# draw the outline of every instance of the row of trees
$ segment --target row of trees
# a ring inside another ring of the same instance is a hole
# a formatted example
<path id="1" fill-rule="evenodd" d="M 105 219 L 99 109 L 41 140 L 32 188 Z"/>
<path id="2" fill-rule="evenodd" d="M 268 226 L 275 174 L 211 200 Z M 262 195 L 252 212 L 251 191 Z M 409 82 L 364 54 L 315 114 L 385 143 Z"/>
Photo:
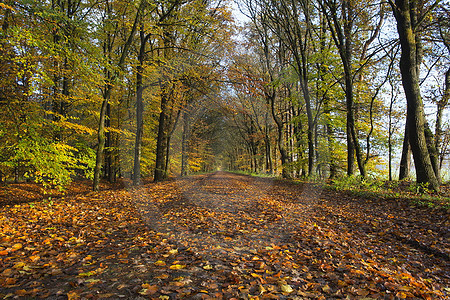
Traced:
<path id="1" fill-rule="evenodd" d="M 438 191 L 443 163 L 448 154 L 448 123 L 445 118 L 449 94 L 449 4 L 441 1 L 267 0 L 243 0 L 238 2 L 249 20 L 237 38 L 228 0 L 56 0 L 40 1 L 22 0 L 1 2 L 0 67 L 3 75 L 0 81 L 1 126 L 0 131 L 0 180 L 29 178 L 42 183 L 61 187 L 77 176 L 93 178 L 93 188 L 97 191 L 101 177 L 113 182 L 119 177 L 129 177 L 137 186 L 142 176 L 162 180 L 172 172 L 183 175 L 193 171 L 210 171 L 218 167 L 281 174 L 285 177 L 334 177 L 340 174 L 368 176 L 388 157 L 389 179 L 393 180 L 392 161 L 396 148 L 403 144 L 400 179 L 408 177 L 412 150 L 418 180 Z M 434 106 L 434 125 L 427 122 L 422 98 Z"/>
<path id="2" fill-rule="evenodd" d="M 227 50 L 231 32 L 231 13 L 223 1 L 191 0 L 141 0 L 133 1 L 111 0 L 65 0 L 31 1 L 24 0 L 0 2 L 2 28 L 0 37 L 1 93 L 1 140 L 0 179 L 5 180 L 13 177 L 16 181 L 24 177 L 61 188 L 76 176 L 92 177 L 94 190 L 98 190 L 101 176 L 113 182 L 119 176 L 132 176 L 134 184 L 139 184 L 142 176 L 154 175 L 155 181 L 168 177 L 170 140 L 176 125 L 181 117 L 188 132 L 190 114 L 208 94 L 215 93 L 222 78 L 221 58 Z M 188 160 L 188 148 L 183 159 Z"/>
<path id="3" fill-rule="evenodd" d="M 381 165 L 385 156 L 389 157 L 389 177 L 392 181 L 392 163 L 400 121 L 406 120 L 400 175 L 400 180 L 409 176 L 409 159 L 412 150 L 418 183 L 428 183 L 433 190 L 439 189 L 443 161 L 448 155 L 448 123 L 444 124 L 443 119 L 449 96 L 449 21 L 449 4 L 436 1 L 391 1 L 273 0 L 244 0 L 241 7 L 251 20 L 246 30 L 246 48 L 235 61 L 236 74 L 244 78 L 236 85 L 237 101 L 246 113 L 240 113 L 239 127 L 248 131 L 242 136 L 246 141 L 250 161 L 247 165 L 257 171 L 255 158 L 265 156 L 265 170 L 272 173 L 270 144 L 276 139 L 284 176 L 336 176 L 342 169 L 350 176 L 357 172 L 364 177 Z M 422 93 L 434 106 L 435 129 L 433 133 L 425 115 Z M 269 113 L 273 122 L 265 122 Z M 407 106 L 399 101 L 405 97 Z M 402 84 L 404 93 L 398 89 Z M 272 139 L 268 133 L 274 131 Z"/>

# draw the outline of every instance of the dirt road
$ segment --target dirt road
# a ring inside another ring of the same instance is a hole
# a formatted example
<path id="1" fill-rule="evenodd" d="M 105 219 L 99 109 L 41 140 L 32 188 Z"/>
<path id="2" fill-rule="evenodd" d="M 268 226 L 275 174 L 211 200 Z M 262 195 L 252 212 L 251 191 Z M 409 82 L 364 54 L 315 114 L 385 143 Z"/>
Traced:
<path id="1" fill-rule="evenodd" d="M 415 208 L 400 200 L 363 199 L 324 189 L 319 185 L 305 184 L 219 172 L 211 174 L 195 176 L 129 189 L 118 189 L 63 198 L 51 203 L 40 202 L 1 207 L 2 247 L 0 251 L 0 295 L 10 298 L 89 299 L 109 298 L 114 299 L 333 299 L 396 299 L 401 298 L 445 299 L 449 294 L 449 221 L 447 212 Z"/>

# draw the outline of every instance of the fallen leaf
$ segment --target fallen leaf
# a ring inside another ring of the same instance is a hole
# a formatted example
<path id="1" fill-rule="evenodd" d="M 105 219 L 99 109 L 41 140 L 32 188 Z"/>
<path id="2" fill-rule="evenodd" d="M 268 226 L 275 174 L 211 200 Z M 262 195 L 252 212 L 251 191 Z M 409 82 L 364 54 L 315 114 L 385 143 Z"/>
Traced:
<path id="1" fill-rule="evenodd" d="M 8 285 L 12 285 L 16 284 L 17 280 L 16 278 L 7 278 L 5 281 L 5 283 L 8 287 Z"/>
<path id="2" fill-rule="evenodd" d="M 75 291 L 71 291 L 67 293 L 68 300 L 73 300 L 80 299 L 80 295 Z"/>
<path id="3" fill-rule="evenodd" d="M 144 295 L 151 295 L 155 294 L 158 290 L 159 289 L 157 285 L 142 284 L 142 288 L 143 288 L 139 293 L 139 294 Z"/>
<path id="4" fill-rule="evenodd" d="M 284 284 L 280 286 L 282 292 L 287 293 L 292 293 L 294 291 L 290 285 Z"/>
<path id="5" fill-rule="evenodd" d="M 154 265 L 159 266 L 164 266 L 167 264 L 163 261 L 159 260 L 155 262 L 154 261 Z"/>
<path id="6" fill-rule="evenodd" d="M 322 291 L 326 293 L 330 293 L 331 289 L 328 285 L 326 285 L 322 287 Z"/>
<path id="7" fill-rule="evenodd" d="M 14 251 L 21 249 L 22 249 L 23 245 L 21 243 L 17 243 L 13 245 L 12 248 Z"/>
<path id="8" fill-rule="evenodd" d="M 172 265 L 168 268 L 172 270 L 177 270 L 182 269 L 186 267 L 186 265 L 175 264 L 173 265 Z"/>
<path id="9" fill-rule="evenodd" d="M 23 262 L 18 262 L 12 267 L 15 269 L 22 269 L 26 264 Z"/>

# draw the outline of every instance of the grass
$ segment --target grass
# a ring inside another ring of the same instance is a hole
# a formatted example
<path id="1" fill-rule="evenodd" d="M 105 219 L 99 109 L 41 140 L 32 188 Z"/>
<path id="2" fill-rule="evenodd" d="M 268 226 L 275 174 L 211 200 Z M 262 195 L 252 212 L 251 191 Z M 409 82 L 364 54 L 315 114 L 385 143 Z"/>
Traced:
<path id="1" fill-rule="evenodd" d="M 341 177 L 328 184 L 328 188 L 339 191 L 347 192 L 360 197 L 374 197 L 388 199 L 397 199 L 408 200 L 410 204 L 415 206 L 446 210 L 450 209 L 450 199 L 449 194 L 444 192 L 440 194 L 434 193 L 430 190 L 426 184 L 418 184 L 414 182 L 404 181 L 385 181 L 373 178 L 363 178 L 359 176 L 351 176 L 349 177 Z"/>

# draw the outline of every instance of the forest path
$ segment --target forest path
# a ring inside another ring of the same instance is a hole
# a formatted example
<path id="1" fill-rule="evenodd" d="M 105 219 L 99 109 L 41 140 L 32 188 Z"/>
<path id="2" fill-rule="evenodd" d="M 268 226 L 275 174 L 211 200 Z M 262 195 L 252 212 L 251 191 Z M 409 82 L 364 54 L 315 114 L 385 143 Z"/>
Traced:
<path id="1" fill-rule="evenodd" d="M 152 190 L 147 193 L 154 196 L 151 202 L 145 201 L 138 204 L 151 228 L 168 236 L 173 248 L 187 249 L 196 255 L 200 267 L 210 266 L 220 274 L 227 273 L 227 277 L 220 277 L 214 272 L 197 269 L 195 277 L 198 286 L 231 280 L 236 282 L 234 286 L 229 282 L 217 290 L 228 290 L 227 296 L 244 297 L 246 293 L 253 295 L 281 292 L 291 286 L 300 297 L 315 297 L 322 294 L 329 298 L 352 294 L 357 297 L 366 296 L 376 298 L 386 295 L 410 296 L 427 295 L 427 283 L 432 291 L 436 284 L 449 287 L 449 222 L 445 215 L 431 215 L 396 201 L 382 201 L 375 199 L 361 199 L 323 189 L 320 185 L 301 183 L 295 184 L 285 181 L 247 176 L 224 172 L 217 172 L 212 174 L 183 178 L 171 183 L 173 192 L 163 196 Z M 263 286 L 268 283 L 274 286 L 268 289 Z M 385 279 L 400 280 L 395 283 Z M 248 285 L 240 286 L 247 281 Z"/>
<path id="2" fill-rule="evenodd" d="M 45 201 L 0 207 L 2 242 L 0 252 L 0 295 L 19 298 L 42 297 L 52 299 L 98 299 L 103 298 L 148 299 L 336 299 L 348 297 L 353 299 L 404 298 L 445 299 L 449 293 L 449 221 L 447 212 L 415 208 L 402 201 L 358 198 L 325 189 L 319 185 L 217 172 L 212 174 L 193 176 L 160 183 L 151 183 L 138 188 L 112 190 L 75 196 L 49 203 Z"/>

